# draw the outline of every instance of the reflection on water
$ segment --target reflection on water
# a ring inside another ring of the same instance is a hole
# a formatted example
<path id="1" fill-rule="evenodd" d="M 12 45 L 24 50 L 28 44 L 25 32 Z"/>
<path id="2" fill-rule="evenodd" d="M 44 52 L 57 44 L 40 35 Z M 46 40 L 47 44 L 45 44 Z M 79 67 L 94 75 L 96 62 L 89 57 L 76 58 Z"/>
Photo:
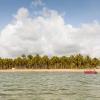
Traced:
<path id="1" fill-rule="evenodd" d="M 92 75 L 86 75 L 83 73 L 75 73 L 57 72 L 54 73 L 50 72 L 17 72 L 13 73 L 0 73 L 0 100 L 100 100 L 100 74 Z"/>

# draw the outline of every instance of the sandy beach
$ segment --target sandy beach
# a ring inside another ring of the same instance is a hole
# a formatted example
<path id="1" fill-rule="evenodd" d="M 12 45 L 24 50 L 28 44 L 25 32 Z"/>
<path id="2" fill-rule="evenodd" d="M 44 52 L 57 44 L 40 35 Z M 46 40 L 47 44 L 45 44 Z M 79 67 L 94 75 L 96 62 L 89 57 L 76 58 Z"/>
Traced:
<path id="1" fill-rule="evenodd" d="M 0 72 L 85 72 L 83 71 L 87 70 L 89 69 L 8 69 L 6 70 L 0 70 Z M 94 71 L 100 72 L 100 69 L 95 69 L 96 70 Z M 90 70 L 94 70 L 94 69 L 90 69 Z"/>

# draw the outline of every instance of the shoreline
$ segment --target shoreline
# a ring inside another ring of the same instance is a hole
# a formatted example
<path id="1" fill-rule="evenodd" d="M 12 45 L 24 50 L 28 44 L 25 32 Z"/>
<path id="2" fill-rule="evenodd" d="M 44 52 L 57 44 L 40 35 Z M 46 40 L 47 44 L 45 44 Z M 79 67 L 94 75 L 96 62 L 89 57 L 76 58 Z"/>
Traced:
<path id="1" fill-rule="evenodd" d="M 4 70 L 0 70 L 0 72 L 84 72 L 86 70 L 95 70 L 93 69 L 2 69 Z M 95 69 L 96 72 L 100 72 L 100 69 Z"/>

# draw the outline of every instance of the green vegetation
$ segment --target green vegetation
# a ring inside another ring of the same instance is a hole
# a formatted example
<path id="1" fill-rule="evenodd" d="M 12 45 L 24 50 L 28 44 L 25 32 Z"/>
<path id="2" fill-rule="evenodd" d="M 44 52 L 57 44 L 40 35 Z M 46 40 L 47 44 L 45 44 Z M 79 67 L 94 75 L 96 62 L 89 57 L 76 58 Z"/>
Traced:
<path id="1" fill-rule="evenodd" d="M 64 56 L 60 57 L 54 56 L 49 58 L 48 56 L 41 56 L 37 55 L 35 56 L 29 55 L 27 56 L 23 54 L 21 57 L 13 58 L 15 59 L 7 58 L 0 58 L 0 69 L 13 69 L 11 68 L 22 69 L 26 68 L 29 69 L 76 69 L 91 68 L 95 68 L 100 65 L 100 59 L 94 58 L 92 58 L 88 56 L 83 56 L 80 54 L 76 55 L 72 55 L 68 57 Z"/>

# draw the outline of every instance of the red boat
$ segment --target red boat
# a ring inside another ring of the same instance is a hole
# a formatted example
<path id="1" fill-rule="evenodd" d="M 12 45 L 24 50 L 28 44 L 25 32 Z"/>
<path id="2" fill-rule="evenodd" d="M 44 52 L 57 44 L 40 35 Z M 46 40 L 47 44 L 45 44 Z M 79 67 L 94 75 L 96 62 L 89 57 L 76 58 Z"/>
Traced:
<path id="1" fill-rule="evenodd" d="M 93 70 L 87 70 L 83 72 L 86 74 L 97 74 L 97 71 Z"/>

